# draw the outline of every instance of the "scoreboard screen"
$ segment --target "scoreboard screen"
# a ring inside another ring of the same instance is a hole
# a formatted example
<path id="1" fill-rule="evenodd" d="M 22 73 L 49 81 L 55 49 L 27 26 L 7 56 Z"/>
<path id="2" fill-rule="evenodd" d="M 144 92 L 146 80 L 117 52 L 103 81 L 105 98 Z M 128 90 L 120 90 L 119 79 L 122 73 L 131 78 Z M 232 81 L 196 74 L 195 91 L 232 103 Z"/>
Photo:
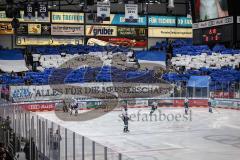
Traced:
<path id="1" fill-rule="evenodd" d="M 212 27 L 199 29 L 193 30 L 193 43 L 196 44 L 205 44 L 222 43 L 232 41 L 233 41 L 233 24 L 230 24 L 226 25 Z"/>
<path id="2" fill-rule="evenodd" d="M 214 27 L 213 28 L 205 29 L 203 31 L 203 40 L 205 43 L 212 42 L 220 42 L 222 38 L 222 29 Z"/>

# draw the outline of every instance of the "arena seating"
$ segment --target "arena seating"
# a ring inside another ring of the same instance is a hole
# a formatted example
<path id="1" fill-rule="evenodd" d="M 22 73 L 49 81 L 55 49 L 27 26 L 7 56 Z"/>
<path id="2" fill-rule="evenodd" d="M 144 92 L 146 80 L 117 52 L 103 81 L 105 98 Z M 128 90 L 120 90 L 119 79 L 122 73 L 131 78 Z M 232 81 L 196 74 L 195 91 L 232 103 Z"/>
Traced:
<path id="1" fill-rule="evenodd" d="M 121 47 L 115 46 L 107 46 L 103 47 L 99 46 L 87 46 L 79 45 L 75 46 L 71 45 L 66 45 L 68 46 L 54 46 L 56 47 L 51 46 L 31 47 L 28 48 L 28 52 L 30 52 L 33 56 L 34 61 L 40 63 L 40 66 L 37 67 L 38 70 L 42 71 L 47 68 L 56 68 L 62 65 L 66 62 L 81 55 L 87 55 L 85 54 L 96 56 L 100 58 L 102 62 L 109 62 L 110 59 L 115 55 L 119 53 L 122 54 L 126 54 L 128 58 L 126 59 L 121 58 L 123 62 L 121 63 L 131 62 L 133 61 L 131 57 L 131 53 L 128 48 Z M 104 64 L 107 65 L 111 65 L 108 63 Z M 87 58 L 90 59 L 90 57 Z"/>
<path id="2" fill-rule="evenodd" d="M 176 72 L 165 73 L 162 77 L 163 79 L 175 84 L 187 84 L 191 76 L 198 76 L 207 75 L 211 77 L 210 88 L 211 91 L 227 91 L 231 90 L 233 85 L 240 82 L 240 74 L 239 70 L 240 66 L 240 50 L 230 49 L 222 45 L 215 45 L 211 50 L 207 45 L 193 46 L 189 40 L 176 40 L 171 43 L 173 47 L 173 57 L 171 60 L 171 64 L 176 70 Z M 151 49 L 158 50 L 166 50 L 169 44 L 165 41 L 158 43 Z"/>
<path id="3" fill-rule="evenodd" d="M 227 66 L 231 66 L 232 68 L 239 67 L 240 59 L 240 53 L 238 54 L 227 54 L 215 53 L 211 53 L 211 55 L 208 55 L 207 53 L 203 53 L 199 55 L 183 55 L 175 57 L 172 58 L 171 63 L 178 68 L 182 66 L 183 66 L 187 69 L 192 69 L 190 68 L 199 69 L 202 67 L 211 68 L 221 69 L 223 67 Z"/>
<path id="4" fill-rule="evenodd" d="M 9 73 L 13 71 L 14 72 L 20 72 L 27 71 L 28 69 L 26 65 L 25 60 L 23 54 L 21 50 L 0 50 L 0 70 L 4 72 L 8 72 Z"/>
<path id="5" fill-rule="evenodd" d="M 25 73 L 25 76 L 22 77 L 18 76 L 12 76 L 9 74 L 4 74 L 0 76 L 0 78 L 1 84 L 10 85 L 22 85 L 26 84 L 27 81 L 29 81 L 34 85 L 60 84 L 74 83 L 97 82 L 140 82 L 145 83 L 152 82 L 156 82 L 156 78 L 153 76 L 153 72 L 151 71 L 124 70 L 119 69 L 119 68 L 107 66 L 102 66 L 104 67 L 94 67 L 96 68 L 88 67 L 84 67 L 73 70 L 68 68 L 64 69 L 65 68 L 58 69 L 52 68 L 46 69 L 42 72 L 34 72 L 30 71 Z"/>
<path id="6" fill-rule="evenodd" d="M 173 48 L 177 48 L 185 46 L 192 45 L 192 39 L 177 39 L 173 41 L 172 40 L 171 44 Z M 159 50 L 166 51 L 169 44 L 168 42 L 164 41 L 160 42 L 156 42 L 156 44 L 149 49 L 151 50 Z"/>
<path id="7" fill-rule="evenodd" d="M 166 53 L 162 51 L 140 51 L 136 52 L 136 58 L 141 66 L 142 63 L 151 63 L 153 65 L 155 64 L 160 65 L 164 67 L 166 67 Z"/>
<path id="8" fill-rule="evenodd" d="M 144 83 L 156 82 L 159 77 L 155 77 L 153 70 L 136 70 L 135 63 L 133 57 L 133 52 L 120 52 L 120 48 L 108 47 L 102 47 L 96 46 L 92 47 L 86 46 L 70 46 L 48 47 L 50 46 L 36 47 L 31 47 L 29 50 L 35 55 L 39 56 L 38 58 L 41 65 L 41 69 L 39 72 L 27 71 L 24 76 L 19 76 L 7 73 L 0 75 L 0 82 L 4 85 L 23 85 L 27 82 L 32 82 L 29 84 L 40 85 L 52 84 L 73 83 L 102 82 L 146 82 Z M 207 46 L 190 46 L 188 40 L 176 40 L 171 43 L 174 47 L 175 56 L 171 61 L 177 72 L 166 73 L 162 75 L 163 79 L 172 83 L 177 84 L 183 82 L 187 82 L 191 76 L 198 76 L 207 75 L 211 77 L 210 90 L 229 90 L 230 86 L 240 82 L 240 72 L 234 69 L 239 67 L 240 59 L 240 55 L 238 50 L 228 49 L 221 45 L 217 45 L 210 50 Z M 165 51 L 143 51 L 139 52 L 136 52 L 135 56 L 138 61 L 142 60 L 156 62 L 165 64 Z M 81 55 L 87 58 L 86 63 L 99 63 L 99 65 L 91 66 L 84 65 L 76 68 L 69 65 L 65 68 L 57 68 L 70 59 L 81 56 Z M 9 55 L 14 55 L 11 59 L 23 59 L 23 54 L 19 51 L 12 51 Z M 1 51 L 1 60 L 11 51 Z M 183 65 L 187 70 L 184 72 L 178 71 Z M 164 42 L 158 44 L 161 45 L 169 45 Z M 91 59 L 92 55 L 98 58 L 96 59 Z"/>
<path id="9" fill-rule="evenodd" d="M 182 74 L 176 73 L 168 73 L 164 74 L 162 78 L 172 83 L 187 82 L 191 76 L 196 76 L 207 75 L 211 77 L 210 90 L 212 91 L 223 90 L 225 91 L 229 89 L 231 85 L 235 84 L 240 82 L 240 72 L 229 67 L 224 67 L 226 68 L 219 69 L 215 69 L 201 68 L 198 70 L 187 70 L 186 73 Z"/>

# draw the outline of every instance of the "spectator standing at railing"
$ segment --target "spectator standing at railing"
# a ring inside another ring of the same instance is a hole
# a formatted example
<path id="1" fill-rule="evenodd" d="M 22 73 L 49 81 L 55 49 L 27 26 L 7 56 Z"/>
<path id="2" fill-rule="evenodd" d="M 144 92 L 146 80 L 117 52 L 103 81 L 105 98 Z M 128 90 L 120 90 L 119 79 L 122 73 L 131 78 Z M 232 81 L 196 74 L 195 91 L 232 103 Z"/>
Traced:
<path id="1" fill-rule="evenodd" d="M 60 142 L 62 139 L 58 129 L 57 129 L 55 134 L 53 136 L 53 140 L 54 138 L 53 142 L 53 146 L 54 150 L 57 150 L 59 148 Z"/>
<path id="2" fill-rule="evenodd" d="M 0 160 L 6 160 L 7 156 L 4 148 L 2 147 L 0 147 Z"/>
<path id="3" fill-rule="evenodd" d="M 7 130 L 10 130 L 12 128 L 10 127 L 11 121 L 9 116 L 8 115 L 5 121 L 5 126 Z"/>
<path id="4" fill-rule="evenodd" d="M 24 147 L 23 152 L 24 150 L 26 160 L 30 160 L 30 144 L 31 143 L 27 142 Z"/>
<path id="5" fill-rule="evenodd" d="M 0 143 L 0 160 L 12 160 L 13 159 L 10 155 L 8 150 L 4 147 L 4 144 Z"/>
<path id="6" fill-rule="evenodd" d="M 169 66 L 172 58 L 173 50 L 172 42 L 169 42 L 168 47 L 167 45 L 167 49 L 166 52 L 167 50 L 166 58 L 166 62 L 167 66 Z"/>
<path id="7" fill-rule="evenodd" d="M 63 100 L 63 112 L 68 112 L 68 109 L 67 104 L 65 100 Z"/>

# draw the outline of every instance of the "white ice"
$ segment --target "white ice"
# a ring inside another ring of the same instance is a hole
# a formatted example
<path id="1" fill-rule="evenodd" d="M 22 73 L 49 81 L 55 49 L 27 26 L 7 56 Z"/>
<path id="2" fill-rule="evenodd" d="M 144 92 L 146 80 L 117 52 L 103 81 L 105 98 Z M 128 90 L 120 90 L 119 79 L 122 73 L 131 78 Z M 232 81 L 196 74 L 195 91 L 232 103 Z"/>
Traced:
<path id="1" fill-rule="evenodd" d="M 114 151 L 119 152 L 135 160 L 240 160 L 240 111 L 221 109 L 215 109 L 213 114 L 209 113 L 207 108 L 191 108 L 192 116 L 190 122 L 190 118 L 186 121 L 146 121 L 142 115 L 139 122 L 136 118 L 129 122 L 130 133 L 123 133 L 123 122 L 119 117 L 120 111 L 113 111 L 99 118 L 85 122 L 69 122 L 63 121 L 57 118 L 54 112 L 37 112 L 36 114 L 54 122 L 68 129 L 108 147 Z M 160 108 L 155 113 L 161 112 L 168 115 L 172 114 L 175 115 L 179 113 L 182 115 L 184 114 L 183 108 Z M 129 114 L 134 113 L 137 115 L 138 111 L 141 115 L 147 114 L 145 116 L 149 114 L 150 110 L 146 108 L 144 109 L 129 109 Z"/>

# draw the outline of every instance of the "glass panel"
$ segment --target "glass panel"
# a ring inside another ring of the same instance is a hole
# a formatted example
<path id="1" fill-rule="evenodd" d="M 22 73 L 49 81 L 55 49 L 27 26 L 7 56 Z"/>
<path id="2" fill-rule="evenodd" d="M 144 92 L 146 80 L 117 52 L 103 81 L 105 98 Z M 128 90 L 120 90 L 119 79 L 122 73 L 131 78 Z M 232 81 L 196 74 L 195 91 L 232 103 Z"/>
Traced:
<path id="1" fill-rule="evenodd" d="M 104 146 L 101 145 L 97 143 L 95 143 L 95 159 L 98 160 L 105 160 L 104 151 Z"/>
<path id="2" fill-rule="evenodd" d="M 122 160 L 134 160 L 124 155 L 122 155 Z"/>
<path id="3" fill-rule="evenodd" d="M 60 151 L 60 160 L 65 160 L 65 152 L 66 154 L 65 150 L 66 138 L 67 138 L 65 132 L 65 128 L 64 128 L 60 126 L 58 128 L 54 133 L 54 141 L 56 148 L 58 147 Z"/>
<path id="4" fill-rule="evenodd" d="M 92 160 L 93 158 L 93 154 L 92 150 L 93 152 L 92 141 L 85 137 L 84 140 L 84 153 L 85 157 L 84 160 Z"/>
<path id="5" fill-rule="evenodd" d="M 47 126 L 48 126 L 48 130 L 47 143 L 48 152 L 48 156 L 50 159 L 54 156 L 53 153 L 54 152 L 53 145 L 53 139 L 54 141 L 53 137 L 54 125 L 54 123 L 50 121 L 48 121 Z"/>
<path id="6" fill-rule="evenodd" d="M 74 149 L 75 149 L 74 147 L 75 143 L 74 145 L 73 140 L 75 140 L 74 135 L 73 137 L 73 132 L 69 130 L 67 130 L 67 153 L 66 151 L 67 155 L 67 160 L 73 160 L 74 158 Z"/>
<path id="7" fill-rule="evenodd" d="M 111 149 L 107 148 L 107 160 L 119 160 L 119 154 Z"/>
<path id="8" fill-rule="evenodd" d="M 75 155 L 75 160 L 82 160 L 82 136 L 81 136 L 77 134 L 75 136 L 75 151 L 76 157 Z"/>
<path id="9" fill-rule="evenodd" d="M 52 124 L 52 130 L 50 130 L 50 141 L 49 139 L 50 145 L 50 159 L 58 160 L 60 159 L 61 151 L 62 147 L 60 147 L 62 144 L 63 139 L 62 141 L 64 135 L 61 135 L 61 133 L 60 129 L 57 124 L 53 123 Z"/>

